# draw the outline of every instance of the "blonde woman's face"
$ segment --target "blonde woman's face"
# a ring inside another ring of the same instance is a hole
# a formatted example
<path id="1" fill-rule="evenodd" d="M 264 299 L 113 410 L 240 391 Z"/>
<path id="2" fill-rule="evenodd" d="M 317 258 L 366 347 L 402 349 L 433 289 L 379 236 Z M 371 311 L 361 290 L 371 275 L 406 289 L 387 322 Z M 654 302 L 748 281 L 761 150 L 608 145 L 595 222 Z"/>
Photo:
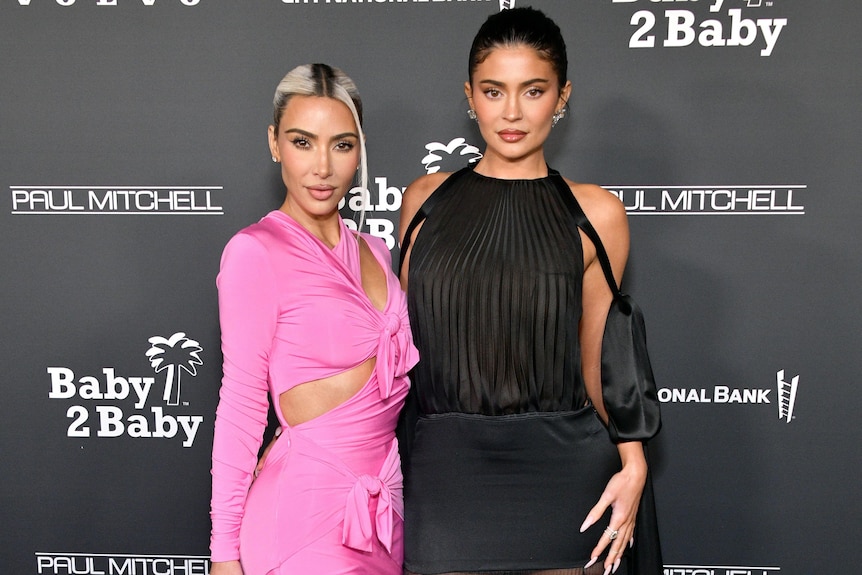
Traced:
<path id="1" fill-rule="evenodd" d="M 281 173 L 287 192 L 286 204 L 290 209 L 289 213 L 302 224 L 305 219 L 318 219 L 330 217 L 337 212 L 338 204 L 349 190 L 360 161 L 359 132 L 350 109 L 344 103 L 332 98 L 308 96 L 293 96 L 282 112 L 277 133 L 272 125 L 269 129 L 269 142 L 273 157 L 281 163 Z"/>

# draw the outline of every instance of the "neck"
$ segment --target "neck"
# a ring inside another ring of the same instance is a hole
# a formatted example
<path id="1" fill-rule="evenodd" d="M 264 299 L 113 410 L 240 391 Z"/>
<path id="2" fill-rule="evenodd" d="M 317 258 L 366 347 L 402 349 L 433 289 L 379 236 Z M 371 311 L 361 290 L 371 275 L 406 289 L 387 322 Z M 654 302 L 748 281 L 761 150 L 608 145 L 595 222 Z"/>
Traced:
<path id="1" fill-rule="evenodd" d="M 321 216 L 317 216 L 301 213 L 290 205 L 289 199 L 278 209 L 287 214 L 301 226 L 331 249 L 335 247 L 340 241 L 341 231 L 339 220 L 339 215 L 337 211 Z"/>
<path id="2" fill-rule="evenodd" d="M 479 174 L 498 179 L 537 179 L 547 177 L 548 169 L 544 155 L 541 151 L 526 157 L 515 159 L 511 159 L 492 154 L 485 154 L 474 169 Z"/>

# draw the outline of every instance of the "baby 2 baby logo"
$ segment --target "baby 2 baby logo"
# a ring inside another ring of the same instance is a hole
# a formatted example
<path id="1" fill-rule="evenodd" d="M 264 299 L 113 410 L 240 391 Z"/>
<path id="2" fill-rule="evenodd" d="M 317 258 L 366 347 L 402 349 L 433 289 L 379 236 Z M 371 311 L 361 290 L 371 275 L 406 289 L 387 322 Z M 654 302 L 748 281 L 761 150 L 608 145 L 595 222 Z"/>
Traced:
<path id="1" fill-rule="evenodd" d="M 66 435 L 72 438 L 86 438 L 90 437 L 111 438 L 126 436 L 133 438 L 180 439 L 184 448 L 192 447 L 197 433 L 204 419 L 202 415 L 182 415 L 167 413 L 163 405 L 152 405 L 152 393 L 157 387 L 157 378 L 117 373 L 115 367 L 102 367 L 101 373 L 80 375 L 67 367 L 48 367 L 49 389 L 48 398 L 54 400 L 69 400 L 76 402 L 66 410 L 66 417 L 70 420 Z M 181 386 L 183 372 L 194 378 L 197 373 L 196 366 L 204 365 L 199 354 L 203 351 L 198 342 L 189 338 L 181 331 L 167 338 L 158 335 L 149 338 L 150 347 L 145 353 L 155 374 L 164 377 L 161 400 L 168 408 L 187 406 L 189 402 L 181 402 Z"/>
<path id="2" fill-rule="evenodd" d="M 697 45 L 707 48 L 746 47 L 759 47 L 760 56 L 771 56 L 782 31 L 788 23 L 787 18 L 746 17 L 753 12 L 760 15 L 759 10 L 771 11 L 776 0 L 684 0 L 610 0 L 615 4 L 629 4 L 639 8 L 631 17 L 630 24 L 634 29 L 629 42 L 629 48 L 655 48 L 660 41 L 662 48 L 676 48 Z M 708 15 L 703 14 L 702 6 L 708 4 Z"/>

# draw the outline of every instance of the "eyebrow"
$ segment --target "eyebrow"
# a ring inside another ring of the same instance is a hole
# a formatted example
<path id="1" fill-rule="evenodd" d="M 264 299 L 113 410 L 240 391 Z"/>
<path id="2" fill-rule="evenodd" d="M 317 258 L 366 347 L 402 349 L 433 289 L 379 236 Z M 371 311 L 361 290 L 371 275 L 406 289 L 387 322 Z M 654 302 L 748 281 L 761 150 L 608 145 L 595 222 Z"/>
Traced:
<path id="1" fill-rule="evenodd" d="M 319 137 L 317 135 L 302 129 L 298 128 L 287 128 L 283 133 L 295 133 L 306 137 L 310 139 L 316 139 Z M 347 138 L 351 137 L 358 139 L 358 135 L 353 132 L 347 132 L 339 134 L 332 137 L 331 140 L 335 140 Z"/>
<path id="2" fill-rule="evenodd" d="M 531 84 L 542 83 L 550 83 L 550 80 L 545 78 L 535 78 L 528 80 L 521 83 L 520 86 L 526 86 Z M 505 87 L 506 84 L 503 82 L 491 79 L 482 79 L 484 80 L 479 80 L 479 84 L 489 84 L 494 86 Z"/>

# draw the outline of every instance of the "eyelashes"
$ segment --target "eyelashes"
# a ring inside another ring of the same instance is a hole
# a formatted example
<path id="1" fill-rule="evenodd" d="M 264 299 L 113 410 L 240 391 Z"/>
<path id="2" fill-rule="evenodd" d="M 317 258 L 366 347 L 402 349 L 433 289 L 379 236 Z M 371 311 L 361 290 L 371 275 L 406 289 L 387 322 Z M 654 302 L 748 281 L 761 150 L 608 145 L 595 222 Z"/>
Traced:
<path id="1" fill-rule="evenodd" d="M 524 95 L 531 98 L 539 98 L 547 91 L 543 89 L 536 87 L 532 87 L 525 90 Z M 503 92 L 496 88 L 488 88 L 482 91 L 487 97 L 491 99 L 495 99 L 499 98 L 503 96 Z"/>
<path id="2" fill-rule="evenodd" d="M 356 143 L 348 140 L 341 140 L 334 143 L 333 147 L 336 151 L 349 152 L 356 148 Z M 291 144 L 299 149 L 311 149 L 312 145 L 311 141 L 307 138 L 303 137 L 295 137 L 290 140 Z"/>

